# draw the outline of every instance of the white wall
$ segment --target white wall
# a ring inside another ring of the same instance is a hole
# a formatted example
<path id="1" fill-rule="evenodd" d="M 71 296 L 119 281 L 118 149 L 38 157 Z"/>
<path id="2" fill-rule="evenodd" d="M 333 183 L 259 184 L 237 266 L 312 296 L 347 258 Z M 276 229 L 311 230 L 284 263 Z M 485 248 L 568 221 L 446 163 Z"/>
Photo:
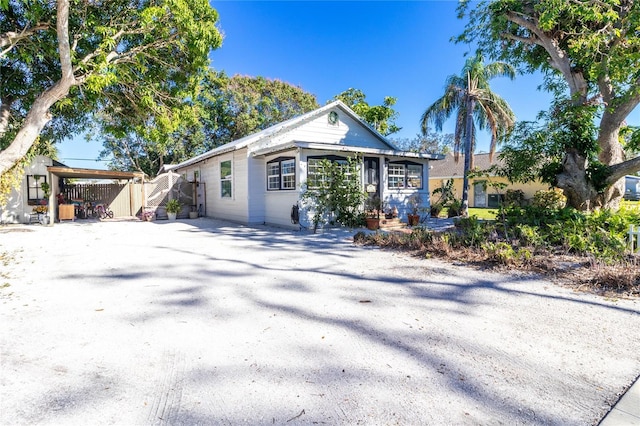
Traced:
<path id="1" fill-rule="evenodd" d="M 383 184 L 382 189 L 383 195 L 382 197 L 387 206 L 392 209 L 394 207 L 398 208 L 399 218 L 405 221 L 407 220 L 407 214 L 410 213 L 408 206 L 408 199 L 413 195 L 417 193 L 421 196 L 422 205 L 426 210 L 430 206 L 429 173 L 429 161 L 425 159 L 404 158 L 392 157 L 387 157 L 391 162 L 398 161 L 403 161 L 407 160 L 424 165 L 422 169 L 423 188 L 418 190 L 405 188 L 401 189 L 392 188 L 388 189 L 388 168 L 382 158 L 383 170 Z"/>
<path id="2" fill-rule="evenodd" d="M 206 203 L 205 216 L 224 219 L 237 222 L 248 223 L 249 219 L 248 209 L 249 201 L 248 169 L 247 148 L 219 155 L 182 169 L 177 169 L 175 173 L 184 174 L 193 177 L 193 170 L 200 170 L 200 182 L 205 183 L 206 193 Z M 228 160 L 232 161 L 232 197 L 221 197 L 220 163 Z"/>
<path id="3" fill-rule="evenodd" d="M 51 189 L 51 194 L 50 199 L 52 199 L 58 191 L 58 180 L 51 177 L 47 170 L 47 166 L 51 166 L 53 163 L 49 157 L 39 155 L 35 157 L 29 165 L 25 167 L 24 174 L 19 188 L 12 190 L 6 207 L 0 209 L 0 223 L 29 223 L 30 214 L 35 206 L 28 205 L 27 175 L 37 175 L 46 176 Z"/>
<path id="4" fill-rule="evenodd" d="M 260 161 L 256 169 L 260 171 L 262 178 L 260 189 L 261 198 L 264 209 L 264 217 L 263 222 L 269 224 L 285 227 L 298 228 L 298 225 L 291 223 L 291 207 L 298 202 L 300 194 L 301 172 L 302 168 L 299 154 L 297 150 L 292 150 L 268 156 Z M 268 191 L 266 181 L 266 163 L 279 157 L 294 157 L 296 161 L 296 185 L 294 190 L 276 190 Z"/>
<path id="5" fill-rule="evenodd" d="M 385 144 L 371 132 L 365 128 L 357 121 L 346 115 L 342 110 L 335 108 L 316 118 L 301 125 L 297 128 L 287 132 L 271 136 L 250 147 L 253 152 L 264 148 L 268 146 L 280 145 L 291 141 L 324 143 L 381 149 L 389 149 L 389 146 Z M 330 124 L 328 120 L 328 116 L 331 111 L 337 112 L 339 117 L 337 125 Z"/>
<path id="6" fill-rule="evenodd" d="M 266 161 L 262 158 L 255 158 L 250 156 L 247 161 L 248 182 L 247 180 L 248 202 L 247 208 L 248 210 L 248 223 L 258 224 L 262 224 L 266 222 L 266 209 L 265 204 L 266 182 Z"/>

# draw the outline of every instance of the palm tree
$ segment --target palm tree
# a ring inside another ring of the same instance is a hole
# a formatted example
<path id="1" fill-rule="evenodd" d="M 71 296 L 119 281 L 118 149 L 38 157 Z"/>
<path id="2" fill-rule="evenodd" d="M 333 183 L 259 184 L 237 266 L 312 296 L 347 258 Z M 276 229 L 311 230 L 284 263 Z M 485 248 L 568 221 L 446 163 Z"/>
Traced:
<path id="1" fill-rule="evenodd" d="M 424 135 L 428 132 L 428 126 L 433 123 L 437 131 L 442 131 L 444 122 L 456 111 L 456 123 L 454 135 L 454 158 L 457 163 L 462 148 L 464 157 L 464 168 L 462 206 L 461 214 L 466 217 L 468 213 L 468 173 L 473 167 L 473 155 L 476 143 L 476 130 L 490 129 L 491 133 L 490 158 L 492 158 L 497 144 L 505 138 L 515 121 L 515 116 L 506 101 L 491 91 L 489 85 L 489 79 L 500 76 L 506 76 L 513 80 L 515 76 L 515 69 L 510 65 L 503 62 L 495 62 L 485 66 L 482 55 L 478 53 L 474 56 L 467 59 L 460 75 L 450 75 L 446 81 L 444 95 L 427 108 L 421 118 L 421 129 Z M 464 140 L 464 147 L 460 142 Z"/>

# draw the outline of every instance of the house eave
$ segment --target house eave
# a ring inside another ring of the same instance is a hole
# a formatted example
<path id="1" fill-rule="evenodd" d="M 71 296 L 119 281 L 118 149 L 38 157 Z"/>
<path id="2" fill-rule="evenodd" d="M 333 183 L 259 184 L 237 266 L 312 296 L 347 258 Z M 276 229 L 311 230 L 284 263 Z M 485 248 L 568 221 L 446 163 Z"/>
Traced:
<path id="1" fill-rule="evenodd" d="M 371 148 L 343 145 L 328 144 L 313 142 L 296 142 L 295 145 L 300 148 L 327 151 L 360 153 L 365 154 L 389 156 L 432 160 L 441 160 L 445 157 L 439 154 L 423 153 L 395 150 L 390 150 L 375 148 Z"/>

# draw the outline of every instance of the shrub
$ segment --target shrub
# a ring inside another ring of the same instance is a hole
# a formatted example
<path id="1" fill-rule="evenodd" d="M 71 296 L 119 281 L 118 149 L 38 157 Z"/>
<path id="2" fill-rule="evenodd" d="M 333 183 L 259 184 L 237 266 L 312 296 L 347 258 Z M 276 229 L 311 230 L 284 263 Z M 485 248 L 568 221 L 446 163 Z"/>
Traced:
<path id="1" fill-rule="evenodd" d="M 460 216 L 462 211 L 462 202 L 461 200 L 453 199 L 447 205 L 448 209 L 447 216 L 449 218 Z"/>
<path id="2" fill-rule="evenodd" d="M 533 203 L 534 206 L 543 208 L 552 209 L 563 209 L 566 205 L 566 198 L 560 189 L 554 188 L 555 189 L 543 190 L 539 190 L 534 194 Z"/>
<path id="3" fill-rule="evenodd" d="M 434 203 L 436 204 L 432 204 L 430 208 L 430 213 L 431 217 L 438 218 L 443 208 L 443 205 L 440 203 Z"/>
<path id="4" fill-rule="evenodd" d="M 510 189 L 505 192 L 504 197 L 504 205 L 511 206 L 523 206 L 525 198 L 523 190 L 512 190 Z"/>
<path id="5" fill-rule="evenodd" d="M 351 227 L 360 226 L 364 220 L 362 206 L 366 195 L 362 190 L 359 175 L 359 159 L 355 157 L 349 157 L 346 164 L 342 164 L 325 159 L 321 160 L 318 171 L 320 178 L 317 185 L 311 188 L 305 187 L 302 196 L 303 205 L 313 212 L 312 220 L 314 233 L 317 228 L 328 221 L 337 223 L 341 225 Z"/>

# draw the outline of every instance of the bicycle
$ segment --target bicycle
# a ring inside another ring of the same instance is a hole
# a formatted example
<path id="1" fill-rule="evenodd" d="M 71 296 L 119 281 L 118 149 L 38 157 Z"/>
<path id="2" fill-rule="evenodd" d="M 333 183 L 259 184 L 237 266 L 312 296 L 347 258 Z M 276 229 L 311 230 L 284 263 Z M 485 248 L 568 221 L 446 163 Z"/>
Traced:
<path id="1" fill-rule="evenodd" d="M 111 220 L 114 216 L 114 215 L 113 211 L 109 209 L 109 207 L 105 204 L 99 204 L 95 206 L 95 211 L 97 215 L 100 219 L 111 218 Z"/>

